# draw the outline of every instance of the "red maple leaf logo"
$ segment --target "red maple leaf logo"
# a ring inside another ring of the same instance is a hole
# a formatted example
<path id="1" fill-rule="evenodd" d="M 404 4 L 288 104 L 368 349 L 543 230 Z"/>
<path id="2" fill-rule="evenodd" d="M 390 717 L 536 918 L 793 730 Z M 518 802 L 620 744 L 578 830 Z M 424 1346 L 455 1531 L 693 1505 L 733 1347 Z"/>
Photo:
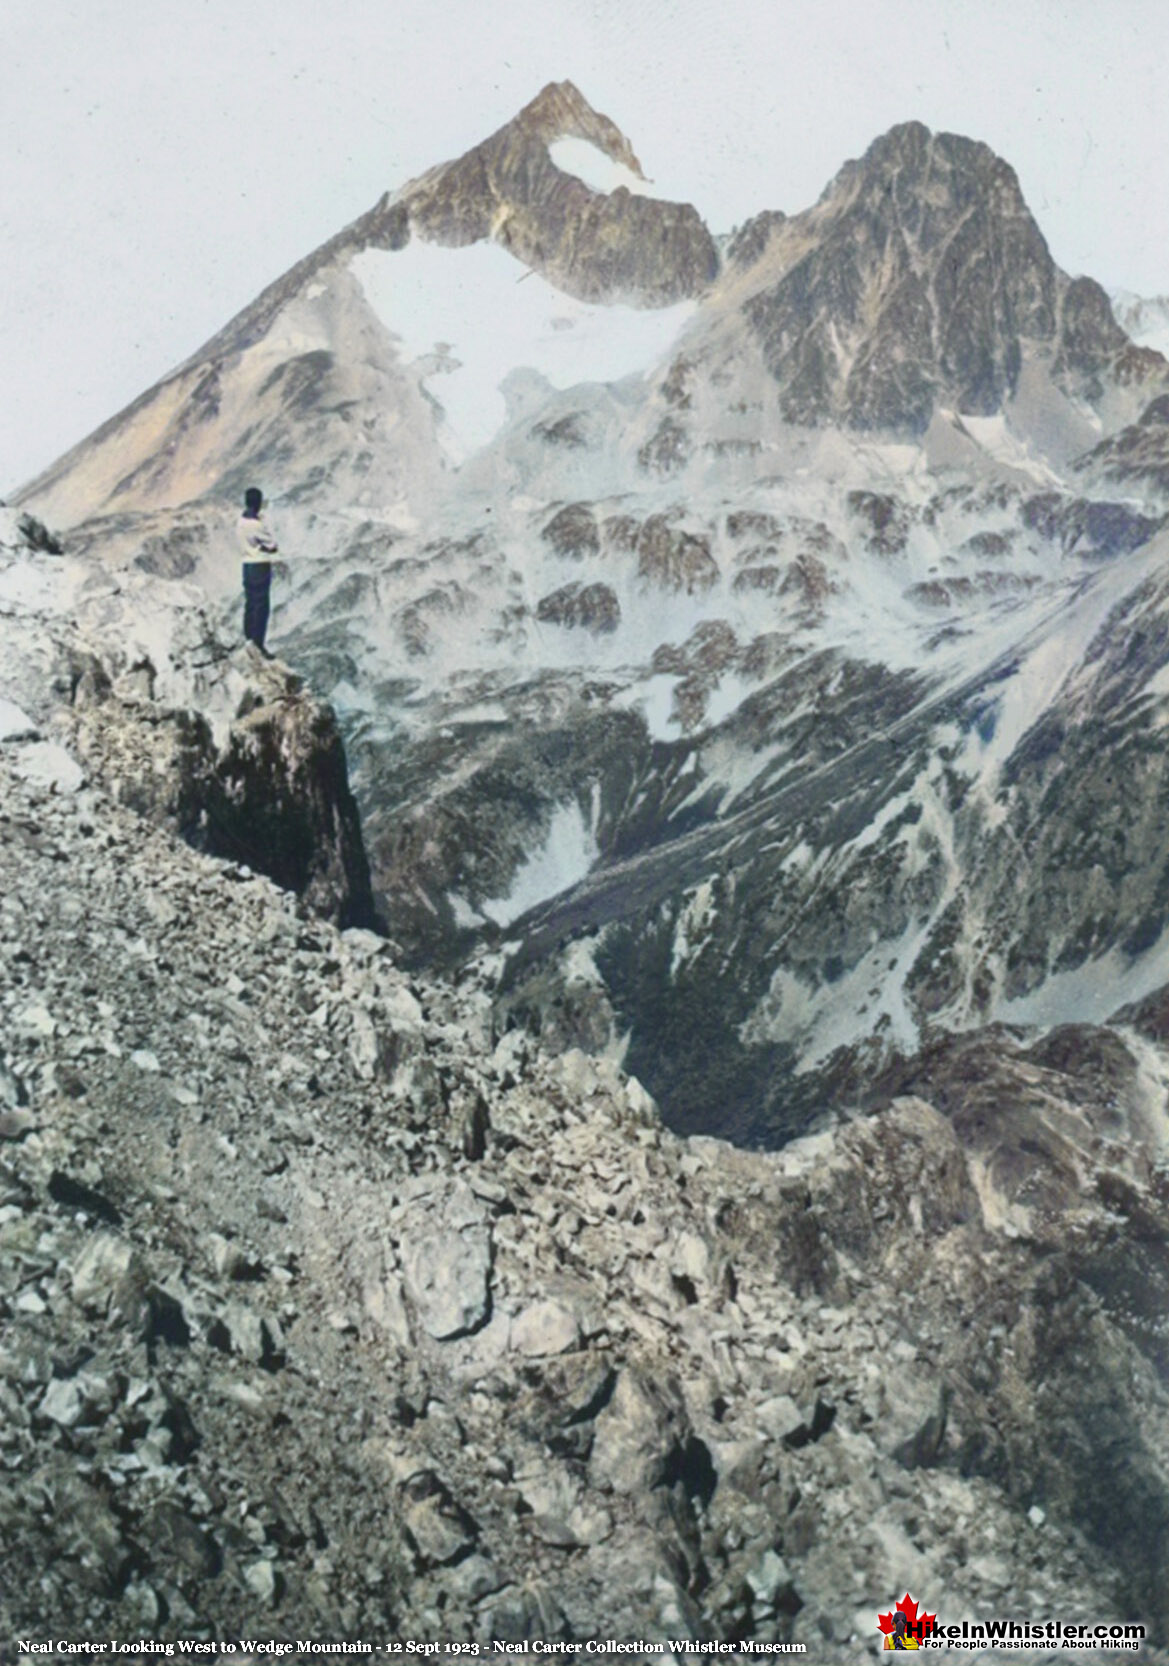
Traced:
<path id="1" fill-rule="evenodd" d="M 904 1598 L 897 1602 L 894 1609 L 888 1613 L 878 1615 L 878 1626 L 882 1633 L 892 1634 L 895 1629 L 895 1615 L 898 1610 L 905 1616 L 906 1628 L 912 1631 L 915 1636 L 929 1635 L 936 1620 L 936 1614 L 929 1614 L 919 1610 L 916 1601 L 906 1592 Z"/>

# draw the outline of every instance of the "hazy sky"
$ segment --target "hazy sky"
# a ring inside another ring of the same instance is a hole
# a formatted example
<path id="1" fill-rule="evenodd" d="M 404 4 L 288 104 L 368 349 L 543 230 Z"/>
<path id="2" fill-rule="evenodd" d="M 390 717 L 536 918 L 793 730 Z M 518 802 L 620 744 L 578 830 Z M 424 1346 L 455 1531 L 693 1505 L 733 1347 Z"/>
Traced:
<path id="1" fill-rule="evenodd" d="M 0 489 L 12 490 L 195 349 L 274 277 L 396 185 L 496 130 L 548 80 L 569 78 L 626 132 L 659 194 L 693 201 L 717 233 L 767 206 L 794 211 L 814 200 L 840 164 L 897 121 L 914 118 L 985 140 L 1014 165 L 1056 260 L 1066 269 L 1147 294 L 1169 292 L 1169 0 L 0 0 L 0 149 L 6 165 L 0 224 Z"/>

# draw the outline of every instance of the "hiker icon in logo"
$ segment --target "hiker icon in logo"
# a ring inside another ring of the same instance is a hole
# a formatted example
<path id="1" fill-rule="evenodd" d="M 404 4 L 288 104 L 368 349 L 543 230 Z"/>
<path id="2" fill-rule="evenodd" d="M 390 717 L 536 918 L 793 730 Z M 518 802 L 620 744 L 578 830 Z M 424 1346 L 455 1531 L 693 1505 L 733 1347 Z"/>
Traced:
<path id="1" fill-rule="evenodd" d="M 905 1595 L 888 1614 L 878 1614 L 878 1626 L 884 1637 L 883 1650 L 918 1650 L 924 1638 L 933 1634 L 937 1614 L 928 1614 L 920 1609 L 907 1591 Z"/>

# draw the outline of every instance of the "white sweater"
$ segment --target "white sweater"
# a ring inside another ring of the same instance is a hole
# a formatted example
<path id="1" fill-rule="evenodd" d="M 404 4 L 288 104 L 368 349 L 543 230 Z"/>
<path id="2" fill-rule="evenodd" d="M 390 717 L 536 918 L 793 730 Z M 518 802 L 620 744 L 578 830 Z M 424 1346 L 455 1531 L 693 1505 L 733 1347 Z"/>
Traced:
<path id="1" fill-rule="evenodd" d="M 237 536 L 242 558 L 245 563 L 270 561 L 278 552 L 278 545 L 261 511 L 259 515 L 252 517 L 242 514 L 237 524 Z"/>

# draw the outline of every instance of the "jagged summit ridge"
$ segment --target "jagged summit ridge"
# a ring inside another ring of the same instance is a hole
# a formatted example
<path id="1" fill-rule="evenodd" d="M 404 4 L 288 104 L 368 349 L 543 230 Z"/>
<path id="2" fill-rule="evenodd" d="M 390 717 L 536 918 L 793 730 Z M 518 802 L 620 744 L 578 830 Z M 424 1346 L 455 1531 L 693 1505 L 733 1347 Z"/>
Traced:
<path id="1" fill-rule="evenodd" d="M 524 128 L 549 145 L 559 138 L 576 137 L 594 144 L 614 160 L 641 178 L 646 176 L 629 140 L 611 119 L 595 110 L 571 80 L 548 83 L 508 126 Z"/>
<path id="2" fill-rule="evenodd" d="M 570 81 L 550 84 L 507 125 L 457 160 L 441 165 L 406 187 L 385 207 L 384 230 L 391 246 L 399 246 L 407 235 L 456 246 L 491 238 L 565 292 L 588 301 L 624 301 L 643 306 L 666 306 L 699 293 L 715 278 L 719 263 L 713 238 L 693 206 L 633 195 L 624 185 L 602 194 L 556 165 L 549 148 L 558 138 L 582 139 L 639 178 L 645 176 L 630 143 L 610 119 L 596 112 Z"/>
<path id="3" fill-rule="evenodd" d="M 1127 339 L 1098 284 L 1059 272 L 1010 166 L 983 143 L 909 122 L 893 128 L 840 170 L 816 205 L 798 215 L 764 212 L 730 239 L 725 264 L 695 208 L 616 188 L 600 191 L 556 164 L 559 144 L 570 138 L 637 184 L 643 170 L 629 140 L 569 82 L 553 83 L 482 144 L 405 184 L 288 271 L 195 355 L 19 494 L 61 526 L 100 514 L 235 498 L 248 476 L 294 478 L 298 502 L 416 507 L 442 494 L 444 473 L 482 443 L 482 428 L 464 445 L 446 448 L 438 431 L 454 388 L 426 345 L 406 346 L 411 311 L 401 285 L 421 254 L 476 248 L 465 279 L 444 268 L 439 286 L 479 285 L 481 261 L 502 248 L 547 283 L 524 288 L 524 306 L 541 294 L 554 335 L 558 294 L 608 309 L 621 302 L 665 318 L 675 302 L 697 308 L 683 336 L 646 335 L 643 372 L 674 344 L 642 413 L 631 409 L 612 442 L 654 474 L 673 475 L 711 444 L 766 459 L 777 443 L 777 424 L 923 436 L 933 421 L 1010 414 L 1013 426 L 1061 466 L 1130 422 L 1168 385 L 1164 359 Z M 379 306 L 362 272 L 380 262 L 389 306 Z M 600 380 L 619 374 L 579 355 L 575 376 Z M 477 343 L 458 338 L 458 361 Z M 515 283 L 496 273 L 509 300 Z"/>

